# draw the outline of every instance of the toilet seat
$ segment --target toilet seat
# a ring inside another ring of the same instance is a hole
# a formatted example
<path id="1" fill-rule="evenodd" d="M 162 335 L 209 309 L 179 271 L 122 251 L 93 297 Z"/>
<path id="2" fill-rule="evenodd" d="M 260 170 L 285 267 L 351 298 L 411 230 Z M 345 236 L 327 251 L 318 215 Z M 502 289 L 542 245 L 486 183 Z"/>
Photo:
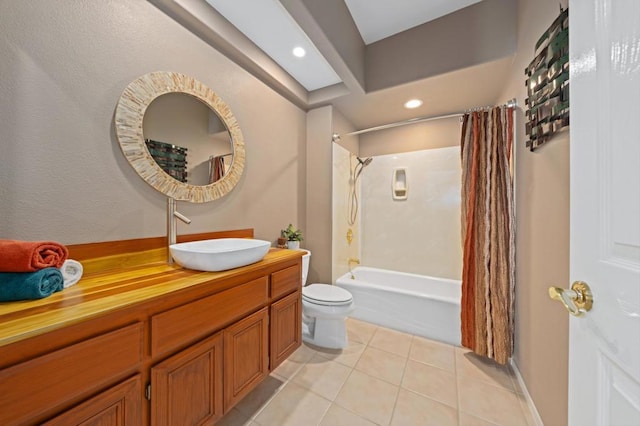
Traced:
<path id="1" fill-rule="evenodd" d="M 302 299 L 312 304 L 327 306 L 337 306 L 346 305 L 352 302 L 352 295 L 347 290 L 333 285 L 325 284 L 312 284 L 302 288 Z"/>

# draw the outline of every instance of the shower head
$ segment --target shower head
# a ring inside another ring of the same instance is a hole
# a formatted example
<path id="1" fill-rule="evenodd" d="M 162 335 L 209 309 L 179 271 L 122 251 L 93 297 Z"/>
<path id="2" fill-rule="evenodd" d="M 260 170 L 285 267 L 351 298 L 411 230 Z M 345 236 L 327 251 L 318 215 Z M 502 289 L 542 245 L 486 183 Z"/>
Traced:
<path id="1" fill-rule="evenodd" d="M 359 157 L 355 156 L 358 162 L 354 168 L 353 172 L 355 176 L 354 179 L 354 183 L 355 183 L 365 167 L 369 165 L 373 160 L 372 156 L 364 159 L 364 160 Z"/>
<path id="2" fill-rule="evenodd" d="M 360 164 L 364 167 L 369 165 L 373 160 L 373 158 L 371 157 L 365 158 L 364 160 L 359 157 L 356 157 Z"/>

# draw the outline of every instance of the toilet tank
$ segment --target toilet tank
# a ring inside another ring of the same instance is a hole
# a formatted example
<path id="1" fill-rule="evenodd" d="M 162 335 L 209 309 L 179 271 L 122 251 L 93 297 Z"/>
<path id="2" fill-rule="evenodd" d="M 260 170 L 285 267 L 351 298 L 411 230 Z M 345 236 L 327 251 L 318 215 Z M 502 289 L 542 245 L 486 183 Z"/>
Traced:
<path id="1" fill-rule="evenodd" d="M 305 253 L 302 258 L 302 286 L 305 286 L 306 284 L 307 279 L 308 275 L 310 258 L 311 254 L 309 250 L 306 250 L 302 249 Z"/>

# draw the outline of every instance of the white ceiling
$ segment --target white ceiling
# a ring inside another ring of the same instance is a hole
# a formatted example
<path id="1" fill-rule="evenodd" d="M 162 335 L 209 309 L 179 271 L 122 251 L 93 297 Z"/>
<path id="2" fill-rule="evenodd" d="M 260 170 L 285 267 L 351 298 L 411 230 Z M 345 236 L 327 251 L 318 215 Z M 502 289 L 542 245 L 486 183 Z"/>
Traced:
<path id="1" fill-rule="evenodd" d="M 398 33 L 433 20 L 478 2 L 482 0 L 350 0 L 344 0 L 365 43 L 370 44 Z"/>
<path id="2" fill-rule="evenodd" d="M 278 0 L 205 0 L 300 83 L 306 90 L 311 91 L 336 84 L 342 82 L 337 74 L 292 17 L 287 12 Z M 303 47 L 307 55 L 303 58 L 295 57 L 292 53 L 294 47 Z"/>

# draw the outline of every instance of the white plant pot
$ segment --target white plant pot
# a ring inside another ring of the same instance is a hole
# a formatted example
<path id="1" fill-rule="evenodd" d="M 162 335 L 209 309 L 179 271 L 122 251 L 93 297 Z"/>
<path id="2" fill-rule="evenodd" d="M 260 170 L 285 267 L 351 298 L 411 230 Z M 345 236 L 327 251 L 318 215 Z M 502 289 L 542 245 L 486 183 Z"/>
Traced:
<path id="1" fill-rule="evenodd" d="M 298 241 L 287 241 L 287 248 L 293 250 L 298 250 L 300 247 L 300 242 Z"/>

